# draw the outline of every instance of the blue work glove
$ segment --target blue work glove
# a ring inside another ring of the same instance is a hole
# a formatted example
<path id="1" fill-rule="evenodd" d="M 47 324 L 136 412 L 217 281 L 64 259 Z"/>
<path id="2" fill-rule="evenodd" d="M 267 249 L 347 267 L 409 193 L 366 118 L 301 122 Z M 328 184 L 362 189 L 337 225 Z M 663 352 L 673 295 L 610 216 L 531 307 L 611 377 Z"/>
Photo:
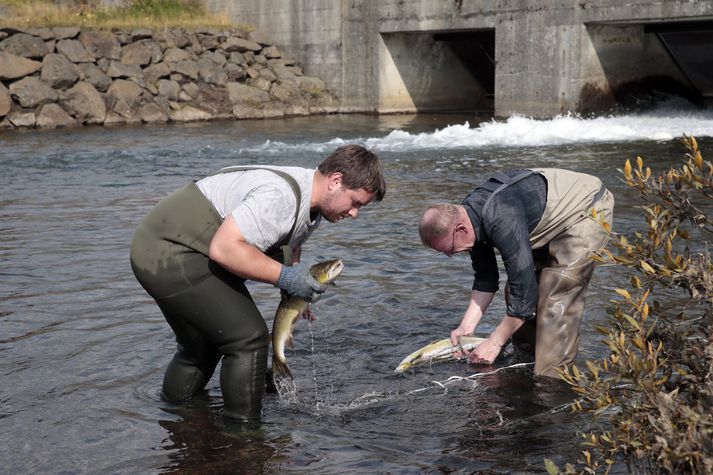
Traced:
<path id="1" fill-rule="evenodd" d="M 309 301 L 313 298 L 314 293 L 322 294 L 327 289 L 327 285 L 319 283 L 311 274 L 309 266 L 303 263 L 296 263 L 291 266 L 283 266 L 276 286 L 285 291 L 292 296 L 297 296 Z"/>

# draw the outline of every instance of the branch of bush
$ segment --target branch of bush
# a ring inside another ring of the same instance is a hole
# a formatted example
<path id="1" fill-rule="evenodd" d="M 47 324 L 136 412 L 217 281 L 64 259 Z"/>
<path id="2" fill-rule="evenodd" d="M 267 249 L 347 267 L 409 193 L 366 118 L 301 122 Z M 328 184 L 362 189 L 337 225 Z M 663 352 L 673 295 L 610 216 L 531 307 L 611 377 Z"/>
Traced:
<path id="1" fill-rule="evenodd" d="M 640 470 L 667 473 L 713 473 L 713 346 L 712 342 L 713 266 L 706 242 L 713 231 L 711 208 L 713 193 L 713 164 L 704 160 L 695 137 L 684 137 L 682 141 L 687 150 L 682 165 L 655 175 L 639 156 L 634 167 L 628 159 L 621 173 L 627 186 L 638 191 L 645 204 L 641 207 L 646 228 L 629 237 L 611 232 L 610 223 L 601 222 L 611 237 L 610 248 L 601 250 L 595 260 L 624 267 L 631 273 L 629 287 L 615 289 L 616 297 L 608 311 L 608 326 L 598 328 L 609 353 L 599 361 L 587 361 L 585 369 L 572 365 L 561 372 L 562 377 L 580 397 L 572 406 L 574 411 L 591 415 L 598 426 L 582 434 L 585 448 L 576 466 L 568 463 L 562 470 L 549 459 L 544 462 L 549 473 L 608 473 L 618 462 Z"/>

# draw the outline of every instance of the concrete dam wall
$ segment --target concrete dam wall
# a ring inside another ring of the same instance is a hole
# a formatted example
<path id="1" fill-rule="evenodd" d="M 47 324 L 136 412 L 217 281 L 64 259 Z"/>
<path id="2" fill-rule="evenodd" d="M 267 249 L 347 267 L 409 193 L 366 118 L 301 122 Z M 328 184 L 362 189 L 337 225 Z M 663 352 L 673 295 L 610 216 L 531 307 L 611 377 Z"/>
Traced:
<path id="1" fill-rule="evenodd" d="M 596 112 L 640 101 L 642 96 L 664 93 L 680 95 L 700 104 L 713 104 L 713 1 L 677 0 L 527 0 L 378 0 L 208 0 L 210 8 L 228 13 L 235 21 L 250 24 L 302 63 L 307 74 L 322 78 L 338 97 L 341 112 L 389 112 L 491 110 L 498 117 L 515 113 L 544 118 L 567 112 Z"/>

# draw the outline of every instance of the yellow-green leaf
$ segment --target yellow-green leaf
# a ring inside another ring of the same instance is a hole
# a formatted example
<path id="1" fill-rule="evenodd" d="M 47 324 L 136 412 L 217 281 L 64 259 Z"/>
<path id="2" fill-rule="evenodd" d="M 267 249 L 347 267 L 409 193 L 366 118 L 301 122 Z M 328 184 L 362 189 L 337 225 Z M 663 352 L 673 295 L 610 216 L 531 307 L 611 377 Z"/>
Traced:
<path id="1" fill-rule="evenodd" d="M 556 475 L 560 473 L 560 471 L 558 467 L 551 459 L 545 458 L 544 461 L 545 467 L 547 471 L 550 475 Z"/>
<path id="2" fill-rule="evenodd" d="M 647 263 L 643 260 L 641 260 L 640 263 L 642 269 L 647 272 L 653 274 L 655 274 L 655 270 Z"/>
<path id="3" fill-rule="evenodd" d="M 625 289 L 622 289 L 618 288 L 613 290 L 620 295 L 629 300 L 631 299 L 631 296 L 629 292 Z"/>

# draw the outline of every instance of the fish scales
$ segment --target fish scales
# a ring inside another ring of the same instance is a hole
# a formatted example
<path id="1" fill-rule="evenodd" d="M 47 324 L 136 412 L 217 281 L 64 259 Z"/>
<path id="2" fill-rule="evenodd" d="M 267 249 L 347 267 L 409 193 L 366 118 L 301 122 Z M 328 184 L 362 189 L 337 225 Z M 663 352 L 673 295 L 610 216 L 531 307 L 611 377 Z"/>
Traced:
<path id="1" fill-rule="evenodd" d="M 272 365 L 273 378 L 278 379 L 286 377 L 293 378 L 287 362 L 284 351 L 286 345 L 292 347 L 292 336 L 294 325 L 310 303 L 299 297 L 290 296 L 283 299 L 279 305 L 273 322 L 272 337 L 273 352 Z M 340 275 L 344 268 L 342 258 L 318 263 L 311 266 L 310 272 L 314 278 L 323 284 L 330 284 Z"/>
<path id="2" fill-rule="evenodd" d="M 454 352 L 459 351 L 471 351 L 486 339 L 486 338 L 470 336 L 461 336 L 459 339 L 459 345 L 454 346 L 449 338 L 436 341 L 429 344 L 412 353 L 402 360 L 394 371 L 399 373 L 405 371 L 413 367 L 445 360 L 452 358 Z"/>

